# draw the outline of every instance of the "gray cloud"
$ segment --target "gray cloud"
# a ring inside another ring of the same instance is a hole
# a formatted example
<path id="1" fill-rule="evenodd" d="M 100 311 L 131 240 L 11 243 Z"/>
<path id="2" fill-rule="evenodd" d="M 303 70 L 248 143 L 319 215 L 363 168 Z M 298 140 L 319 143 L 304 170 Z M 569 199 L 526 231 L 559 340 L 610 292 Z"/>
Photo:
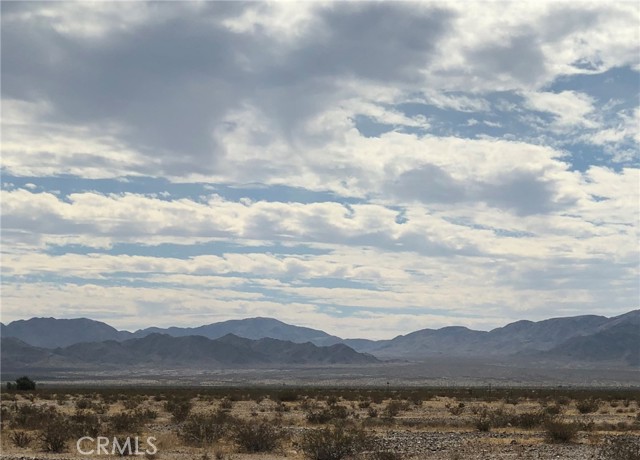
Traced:
<path id="1" fill-rule="evenodd" d="M 571 205 L 572 201 L 561 200 L 557 198 L 557 184 L 545 179 L 530 171 L 515 171 L 503 174 L 493 182 L 468 180 L 461 181 L 454 178 L 440 167 L 428 164 L 403 173 L 393 182 L 387 185 L 387 191 L 399 199 L 405 201 L 415 201 L 425 203 L 440 203 L 449 204 L 466 202 L 481 201 L 491 206 L 511 211 L 519 215 L 541 214 L 564 208 Z"/>
<path id="2" fill-rule="evenodd" d="M 535 84 L 547 73 L 546 61 L 541 49 L 541 42 L 535 33 L 528 33 L 511 37 L 507 42 L 489 45 L 471 51 L 467 54 L 467 58 L 477 76 L 488 79 L 510 77 L 525 84 Z"/>
<path id="3" fill-rule="evenodd" d="M 28 8 L 7 6 L 2 25 L 3 97 L 28 101 L 46 101 L 53 110 L 44 121 L 89 126 L 98 135 L 114 126 L 119 127 L 118 138 L 134 149 L 153 159 L 166 174 L 213 173 L 217 170 L 216 160 L 225 150 L 215 143 L 213 132 L 228 114 L 247 103 L 261 111 L 287 137 L 293 135 L 297 126 L 335 101 L 340 90 L 341 78 L 353 77 L 391 82 L 417 78 L 419 69 L 426 64 L 452 15 L 439 10 L 423 11 L 407 5 L 332 5 L 319 11 L 317 18 L 321 31 L 313 29 L 295 43 L 281 44 L 259 30 L 253 33 L 235 33 L 221 24 L 224 19 L 238 16 L 247 5 L 230 2 L 205 3 L 204 9 L 185 8 L 173 3 L 152 4 L 150 16 L 143 23 L 124 30 L 115 28 L 101 39 L 84 39 L 61 33 L 43 18 L 17 19 Z"/>

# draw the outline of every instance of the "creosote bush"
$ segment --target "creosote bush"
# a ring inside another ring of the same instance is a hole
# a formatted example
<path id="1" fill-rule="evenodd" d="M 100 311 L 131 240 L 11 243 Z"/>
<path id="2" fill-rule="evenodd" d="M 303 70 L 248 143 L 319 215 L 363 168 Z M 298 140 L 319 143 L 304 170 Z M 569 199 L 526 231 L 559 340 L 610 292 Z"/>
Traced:
<path id="1" fill-rule="evenodd" d="M 188 416 L 177 435 L 187 444 L 195 446 L 202 447 L 213 444 L 219 440 L 230 431 L 231 425 L 235 423 L 235 419 L 225 411 L 219 410 L 213 413 L 201 414 L 192 414 Z"/>
<path id="2" fill-rule="evenodd" d="M 344 420 L 349 417 L 349 412 L 347 408 L 343 406 L 337 405 L 332 405 L 332 406 L 325 408 L 317 410 L 309 410 L 306 414 L 306 419 L 309 423 L 316 424 L 323 424 L 328 423 L 334 420 Z"/>
<path id="3" fill-rule="evenodd" d="M 576 403 L 576 407 L 578 411 L 582 414 L 592 413 L 597 411 L 600 405 L 600 402 L 594 399 L 589 398 Z"/>
<path id="4" fill-rule="evenodd" d="M 233 439 L 242 451 L 251 453 L 264 452 L 271 452 L 279 447 L 284 436 L 284 432 L 274 424 L 265 420 L 259 421 L 254 420 L 250 421 L 238 421 L 233 428 Z"/>
<path id="5" fill-rule="evenodd" d="M 369 443 L 369 438 L 364 431 L 358 428 L 341 425 L 340 426 L 328 427 L 321 429 L 310 430 L 304 433 L 302 437 L 301 444 L 302 450 L 308 460 L 341 460 L 351 457 L 364 451 Z"/>
<path id="6" fill-rule="evenodd" d="M 552 443 L 568 443 L 574 441 L 579 430 L 578 424 L 557 419 L 550 419 L 545 424 L 545 432 L 547 440 Z"/>
<path id="7" fill-rule="evenodd" d="M 171 414 L 173 418 L 174 422 L 179 423 L 183 422 L 188 416 L 190 412 L 192 407 L 192 402 L 188 399 L 172 398 L 165 403 L 165 410 Z"/>
<path id="8" fill-rule="evenodd" d="M 28 433 L 21 431 L 15 431 L 11 433 L 10 438 L 14 446 L 21 448 L 27 447 L 31 443 L 32 439 Z"/>
<path id="9" fill-rule="evenodd" d="M 66 445 L 70 435 L 68 423 L 66 423 L 62 418 L 57 418 L 49 421 L 49 423 L 45 426 L 40 435 L 41 447 L 46 452 L 57 453 L 64 452 L 67 446 Z"/>

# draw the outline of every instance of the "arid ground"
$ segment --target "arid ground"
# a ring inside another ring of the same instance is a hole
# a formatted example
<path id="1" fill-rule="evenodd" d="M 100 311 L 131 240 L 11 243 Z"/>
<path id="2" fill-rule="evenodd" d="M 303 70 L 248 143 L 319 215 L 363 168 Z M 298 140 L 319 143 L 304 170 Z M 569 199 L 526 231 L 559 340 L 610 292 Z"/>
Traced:
<path id="1" fill-rule="evenodd" d="M 59 387 L 28 392 L 2 391 L 2 459 L 43 459 L 110 458 L 104 454 L 82 455 L 77 448 L 77 439 L 89 435 L 80 445 L 84 452 L 95 450 L 98 436 L 109 438 L 108 451 L 112 451 L 114 435 L 124 447 L 126 437 L 138 437 L 141 457 L 164 459 L 210 459 L 263 460 L 280 458 L 322 460 L 359 459 L 386 460 L 411 459 L 591 459 L 632 460 L 640 457 L 640 389 L 587 389 L 395 388 L 366 388 L 362 389 L 257 387 L 247 388 L 65 388 Z M 144 454 L 152 450 L 146 441 L 150 436 L 157 449 L 156 455 Z"/>

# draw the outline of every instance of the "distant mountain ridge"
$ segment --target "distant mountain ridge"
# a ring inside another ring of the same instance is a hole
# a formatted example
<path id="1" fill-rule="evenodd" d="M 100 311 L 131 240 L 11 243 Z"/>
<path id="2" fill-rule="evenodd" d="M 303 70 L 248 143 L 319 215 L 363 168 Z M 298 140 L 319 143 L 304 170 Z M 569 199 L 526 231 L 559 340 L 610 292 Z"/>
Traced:
<path id="1" fill-rule="evenodd" d="M 62 348 L 48 349 L 31 346 L 13 337 L 2 337 L 1 342 L 1 356 L 3 371 L 27 371 L 31 369 L 90 369 L 183 368 L 213 369 L 235 367 L 260 367 L 272 365 L 352 365 L 373 364 L 379 362 L 375 357 L 357 352 L 343 344 L 326 347 L 320 347 L 310 343 L 297 343 L 267 338 L 253 341 L 230 334 L 218 339 L 211 339 L 201 336 L 174 337 L 164 334 L 153 333 L 144 337 L 118 341 L 110 340 L 99 342 L 79 343 Z"/>
<path id="2" fill-rule="evenodd" d="M 119 331 L 104 323 L 84 318 L 64 320 L 52 318 L 37 318 L 15 321 L 1 328 L 2 338 L 17 338 L 26 344 L 45 349 L 70 347 L 79 343 L 112 341 L 116 344 L 126 341 L 160 335 L 177 338 L 194 337 L 215 340 L 231 335 L 239 346 L 241 339 L 258 340 L 268 339 L 320 346 L 342 345 L 361 353 L 369 353 L 381 359 L 402 359 L 417 360 L 433 356 L 476 357 L 526 356 L 532 359 L 593 362 L 610 361 L 635 366 L 640 365 L 640 310 L 634 310 L 625 314 L 610 318 L 604 316 L 590 315 L 548 319 L 537 322 L 522 320 L 488 331 L 478 331 L 458 326 L 420 330 L 388 340 L 342 339 L 319 330 L 291 325 L 272 318 L 253 318 L 226 321 L 192 328 L 147 328 L 135 332 Z M 246 342 L 243 349 L 246 354 L 256 350 Z M 112 344 L 105 352 L 118 353 L 118 347 Z M 69 355 L 58 355 L 56 359 L 68 359 Z M 290 355 L 291 362 L 295 362 L 296 356 Z M 96 345 L 83 345 L 88 349 Z M 154 354 L 151 348 L 147 353 Z"/>
<path id="3" fill-rule="evenodd" d="M 198 335 L 213 339 L 219 338 L 229 334 L 251 339 L 270 338 L 301 343 L 311 342 L 317 345 L 330 345 L 341 342 L 341 338 L 330 335 L 323 331 L 299 326 L 293 326 L 273 318 L 257 317 L 238 320 L 231 320 L 190 328 L 169 327 L 165 329 L 153 327 L 139 330 L 133 333 L 133 337 L 143 337 L 151 333 L 159 333 L 166 334 L 176 337 Z"/>

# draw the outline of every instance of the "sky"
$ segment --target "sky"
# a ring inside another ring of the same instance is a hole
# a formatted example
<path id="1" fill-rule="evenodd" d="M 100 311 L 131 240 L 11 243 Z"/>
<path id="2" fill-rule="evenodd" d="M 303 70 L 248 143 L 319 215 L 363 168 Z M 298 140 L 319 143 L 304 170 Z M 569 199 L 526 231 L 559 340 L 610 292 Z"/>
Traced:
<path id="1" fill-rule="evenodd" d="M 90 317 L 129 331 L 150 326 L 192 326 L 261 315 L 347 337 L 388 338 L 419 329 L 457 325 L 486 330 L 517 320 L 591 314 L 614 316 L 639 307 L 640 6 L 635 2 L 287 2 L 265 3 L 221 2 L 1 2 L 2 187 L 2 322 L 35 316 Z"/>

